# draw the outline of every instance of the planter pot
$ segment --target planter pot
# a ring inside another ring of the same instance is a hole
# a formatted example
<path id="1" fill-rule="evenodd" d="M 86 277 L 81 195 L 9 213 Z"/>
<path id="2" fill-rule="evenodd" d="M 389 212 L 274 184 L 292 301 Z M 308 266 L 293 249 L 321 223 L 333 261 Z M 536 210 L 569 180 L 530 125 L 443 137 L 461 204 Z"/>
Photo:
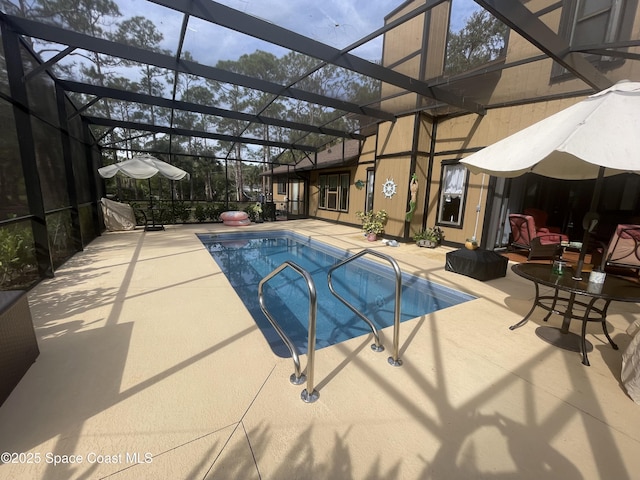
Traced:
<path id="1" fill-rule="evenodd" d="M 367 236 L 367 240 L 371 242 L 373 242 L 377 240 L 377 234 L 375 233 L 368 233 Z"/>
<path id="2" fill-rule="evenodd" d="M 437 245 L 437 243 L 431 240 L 421 239 L 423 240 L 419 240 L 416 242 L 419 247 L 435 248 Z"/>

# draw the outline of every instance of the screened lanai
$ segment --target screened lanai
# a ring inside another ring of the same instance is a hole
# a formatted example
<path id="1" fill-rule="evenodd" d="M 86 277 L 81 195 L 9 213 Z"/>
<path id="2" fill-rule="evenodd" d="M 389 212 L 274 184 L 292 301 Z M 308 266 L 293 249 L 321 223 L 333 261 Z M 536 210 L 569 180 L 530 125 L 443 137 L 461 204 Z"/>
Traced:
<path id="1" fill-rule="evenodd" d="M 346 140 L 366 141 L 382 126 L 416 114 L 432 120 L 485 115 L 494 108 L 588 95 L 638 74 L 638 1 L 450 0 L 320 2 L 133 0 L 96 1 L 90 0 L 1 0 L 2 59 L 0 97 L 3 121 L 0 162 L 0 236 L 3 246 L 0 262 L 2 289 L 29 285 L 53 273 L 56 268 L 104 231 L 98 201 L 107 194 L 128 202 L 144 202 L 152 193 L 158 201 L 168 203 L 172 222 L 190 221 L 179 212 L 195 211 L 198 202 L 228 208 L 247 202 L 269 200 L 274 188 L 266 173 L 282 165 L 316 164 L 318 154 Z M 143 151 L 190 172 L 190 181 L 172 182 L 158 178 L 142 183 L 118 177 L 106 182 L 96 174 L 99 167 L 131 157 Z M 496 88 L 502 82 L 543 69 L 552 71 L 543 88 L 537 82 L 513 82 L 510 88 Z M 404 150 L 414 153 L 419 148 L 409 139 Z"/>

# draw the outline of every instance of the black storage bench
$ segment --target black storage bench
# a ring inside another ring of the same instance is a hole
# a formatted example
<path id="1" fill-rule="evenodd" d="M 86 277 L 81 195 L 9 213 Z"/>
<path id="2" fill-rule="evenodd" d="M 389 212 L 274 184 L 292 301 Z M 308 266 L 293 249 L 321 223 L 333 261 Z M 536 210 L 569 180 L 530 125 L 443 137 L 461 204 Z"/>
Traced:
<path id="1" fill-rule="evenodd" d="M 0 405 L 2 405 L 30 367 L 35 361 L 40 352 L 37 343 L 27 298 L 26 291 L 0 291 Z"/>
<path id="2" fill-rule="evenodd" d="M 474 250 L 464 248 L 459 250 L 446 253 L 446 259 L 445 270 L 450 271 L 464 275 L 483 281 L 489 280 L 505 276 L 508 264 L 507 258 L 495 252 L 478 248 Z"/>

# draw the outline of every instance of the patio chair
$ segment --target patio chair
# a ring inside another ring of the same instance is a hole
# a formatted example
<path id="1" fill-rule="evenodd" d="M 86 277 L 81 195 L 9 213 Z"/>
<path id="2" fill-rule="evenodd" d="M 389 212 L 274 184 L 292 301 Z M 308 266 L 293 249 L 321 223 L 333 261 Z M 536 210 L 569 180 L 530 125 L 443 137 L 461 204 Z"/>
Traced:
<path id="1" fill-rule="evenodd" d="M 559 233 L 552 233 L 546 228 L 537 229 L 534 218 L 530 215 L 518 214 L 510 214 L 509 219 L 513 240 L 511 246 L 518 248 L 528 250 L 529 252 L 527 260 L 540 259 L 547 259 L 552 260 L 560 255 L 562 250 L 561 243 L 570 241 L 566 235 Z"/>
<path id="2" fill-rule="evenodd" d="M 546 231 L 550 233 L 561 233 L 560 227 L 550 226 L 547 225 L 548 217 L 548 213 L 543 210 L 535 208 L 528 208 L 523 211 L 524 215 L 529 215 L 533 217 L 538 232 Z"/>
<path id="3" fill-rule="evenodd" d="M 618 224 L 605 251 L 606 253 L 605 267 L 621 267 L 635 270 L 637 275 L 640 271 L 640 225 L 624 224 Z"/>

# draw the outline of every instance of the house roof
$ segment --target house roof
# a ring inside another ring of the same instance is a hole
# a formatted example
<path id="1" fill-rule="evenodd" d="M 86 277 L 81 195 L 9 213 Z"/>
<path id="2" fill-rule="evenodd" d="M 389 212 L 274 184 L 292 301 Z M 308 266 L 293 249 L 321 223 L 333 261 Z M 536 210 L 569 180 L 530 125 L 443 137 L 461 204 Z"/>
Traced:
<path id="1" fill-rule="evenodd" d="M 346 140 L 317 153 L 315 160 L 311 156 L 307 156 L 296 164 L 282 165 L 274 168 L 270 171 L 264 173 L 261 175 L 282 175 L 293 172 L 309 171 L 312 170 L 352 164 L 358 159 L 360 152 L 360 141 L 356 140 Z"/>

